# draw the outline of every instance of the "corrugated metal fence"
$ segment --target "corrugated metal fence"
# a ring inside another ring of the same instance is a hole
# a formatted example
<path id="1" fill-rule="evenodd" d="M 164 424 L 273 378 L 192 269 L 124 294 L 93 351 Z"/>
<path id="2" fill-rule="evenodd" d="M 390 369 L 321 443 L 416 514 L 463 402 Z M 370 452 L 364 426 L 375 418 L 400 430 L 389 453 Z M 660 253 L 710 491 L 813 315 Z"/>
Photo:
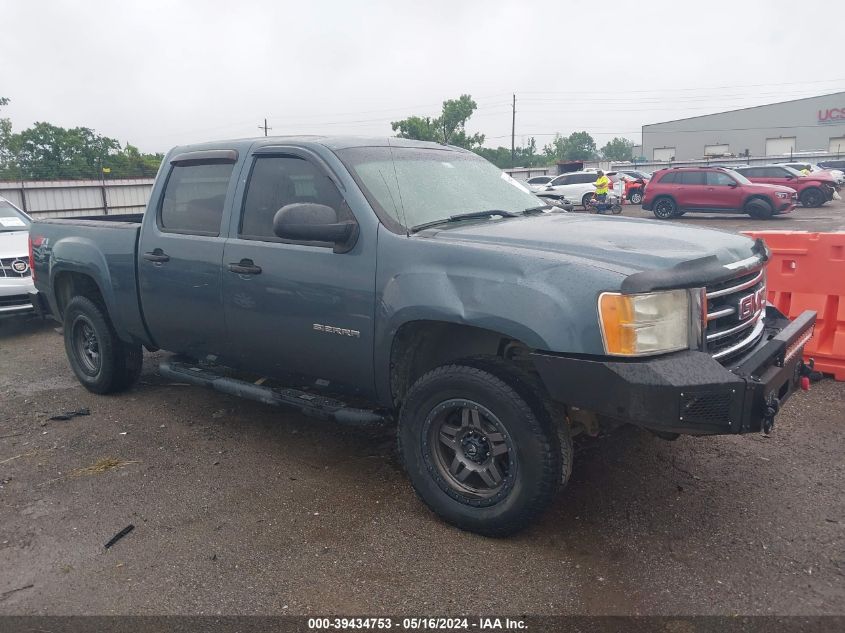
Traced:
<path id="1" fill-rule="evenodd" d="M 154 179 L 128 179 L 124 180 L 23 181 L 0 182 L 0 197 L 5 198 L 34 217 L 68 217 L 89 215 L 139 213 L 144 211 L 152 189 Z"/>

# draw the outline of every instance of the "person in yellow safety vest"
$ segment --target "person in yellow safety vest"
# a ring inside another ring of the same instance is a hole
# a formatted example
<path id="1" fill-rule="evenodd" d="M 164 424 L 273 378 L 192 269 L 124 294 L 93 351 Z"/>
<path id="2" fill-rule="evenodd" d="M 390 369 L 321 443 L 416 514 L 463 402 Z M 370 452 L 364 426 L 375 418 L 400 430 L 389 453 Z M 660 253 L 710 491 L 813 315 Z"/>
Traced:
<path id="1" fill-rule="evenodd" d="M 809 176 L 811 172 L 809 166 L 804 166 L 801 170 L 802 175 L 807 176 Z"/>
<path id="2" fill-rule="evenodd" d="M 597 179 L 594 184 L 595 188 L 595 196 L 599 204 L 603 204 L 606 200 L 610 182 L 609 178 L 606 176 L 602 170 L 597 170 Z"/>

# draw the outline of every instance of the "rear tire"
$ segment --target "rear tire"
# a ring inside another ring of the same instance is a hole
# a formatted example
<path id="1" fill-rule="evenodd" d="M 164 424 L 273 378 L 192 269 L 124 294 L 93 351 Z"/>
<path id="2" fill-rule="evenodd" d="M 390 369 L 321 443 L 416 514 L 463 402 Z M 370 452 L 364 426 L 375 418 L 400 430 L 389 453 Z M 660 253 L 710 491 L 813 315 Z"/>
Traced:
<path id="1" fill-rule="evenodd" d="M 655 200 L 653 207 L 653 214 L 659 219 L 665 220 L 674 217 L 677 211 L 677 206 L 672 198 L 662 197 Z"/>
<path id="2" fill-rule="evenodd" d="M 641 204 L 643 199 L 643 196 L 641 192 L 635 192 L 631 194 L 629 199 L 632 204 Z"/>
<path id="3" fill-rule="evenodd" d="M 807 208 L 816 208 L 822 206 L 826 200 L 825 194 L 819 189 L 815 187 L 811 187 L 802 192 L 800 196 L 801 205 Z"/>
<path id="4" fill-rule="evenodd" d="M 399 453 L 415 491 L 423 502 L 442 519 L 462 529 L 489 536 L 506 536 L 521 530 L 546 509 L 571 467 L 572 449 L 567 427 L 559 433 L 540 398 L 527 382 L 493 361 L 487 364 L 470 358 L 466 363 L 442 366 L 427 373 L 412 386 L 401 410 L 398 432 Z"/>
<path id="5" fill-rule="evenodd" d="M 588 210 L 590 201 L 591 201 L 593 197 L 593 193 L 588 193 L 583 196 L 582 195 L 582 199 L 581 203 L 585 210 Z"/>
<path id="6" fill-rule="evenodd" d="M 63 322 L 65 348 L 69 362 L 80 383 L 91 392 L 101 394 L 116 393 L 130 388 L 137 380 L 140 375 L 142 363 L 142 351 L 140 346 L 125 343 L 118 338 L 105 310 L 89 298 L 82 296 L 77 296 L 70 300 L 64 311 Z"/>

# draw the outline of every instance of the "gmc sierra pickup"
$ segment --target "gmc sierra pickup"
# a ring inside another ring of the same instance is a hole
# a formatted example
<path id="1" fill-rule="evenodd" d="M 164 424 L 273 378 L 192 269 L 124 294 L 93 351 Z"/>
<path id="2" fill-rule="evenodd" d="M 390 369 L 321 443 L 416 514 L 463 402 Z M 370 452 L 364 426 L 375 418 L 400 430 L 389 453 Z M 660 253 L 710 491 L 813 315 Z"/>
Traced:
<path id="1" fill-rule="evenodd" d="M 396 139 L 289 137 L 222 142 L 174 148 L 164 160 L 144 215 L 34 221 L 30 233 L 36 307 L 61 321 L 69 364 L 84 387 L 102 395 L 130 388 L 141 373 L 142 347 L 174 352 L 159 368 L 164 376 L 351 424 L 396 423 L 400 456 L 418 496 L 442 518 L 462 528 L 489 535 L 513 534 L 539 514 L 571 475 L 572 436 L 630 422 L 663 437 L 770 431 L 776 412 L 806 374 L 801 349 L 812 334 L 816 314 L 808 311 L 791 322 L 766 302 L 766 245 L 736 234 L 627 218 L 574 214 L 545 205 L 526 188 L 471 152 L 449 146 Z"/>

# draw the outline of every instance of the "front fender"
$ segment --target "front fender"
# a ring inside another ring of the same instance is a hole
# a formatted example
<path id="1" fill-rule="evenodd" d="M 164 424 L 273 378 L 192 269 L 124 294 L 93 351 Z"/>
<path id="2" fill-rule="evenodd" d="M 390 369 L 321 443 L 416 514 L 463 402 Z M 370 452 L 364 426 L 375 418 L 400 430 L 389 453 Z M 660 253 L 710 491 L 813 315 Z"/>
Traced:
<path id="1" fill-rule="evenodd" d="M 619 289 L 623 275 L 606 269 L 591 267 L 582 260 L 553 254 L 521 251 L 507 252 L 486 246 L 472 247 L 452 243 L 390 235 L 385 240 L 383 232 L 379 242 L 379 273 L 377 281 L 376 346 L 374 354 L 377 388 L 380 395 L 389 393 L 390 359 L 393 340 L 402 325 L 414 321 L 437 321 L 482 328 L 519 341 L 532 349 L 574 354 L 602 354 L 603 350 L 597 314 L 597 298 L 602 291 Z"/>

